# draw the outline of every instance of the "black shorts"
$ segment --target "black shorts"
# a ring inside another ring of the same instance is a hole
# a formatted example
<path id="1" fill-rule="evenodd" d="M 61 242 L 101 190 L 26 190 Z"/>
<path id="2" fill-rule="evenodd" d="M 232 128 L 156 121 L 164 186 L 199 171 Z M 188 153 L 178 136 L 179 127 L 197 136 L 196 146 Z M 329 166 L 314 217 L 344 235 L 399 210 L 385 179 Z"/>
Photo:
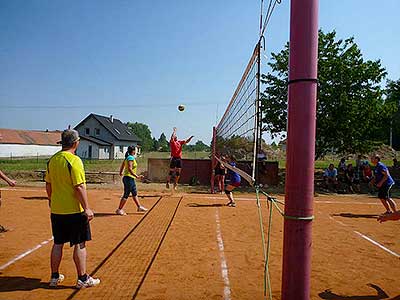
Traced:
<path id="1" fill-rule="evenodd" d="M 87 241 L 91 240 L 91 234 L 89 222 L 86 215 L 83 213 L 70 214 L 64 215 L 51 213 L 52 232 L 54 237 L 54 244 L 63 244 L 69 242 L 71 246 Z"/>
<path id="2" fill-rule="evenodd" d="M 215 167 L 215 175 L 225 175 L 225 169 L 222 169 L 217 167 L 216 169 Z"/>
<path id="3" fill-rule="evenodd" d="M 182 168 L 182 165 L 181 158 L 173 157 L 170 160 L 170 169 L 178 168 Z"/>
<path id="4" fill-rule="evenodd" d="M 390 190 L 394 184 L 390 185 L 385 184 L 380 187 L 378 191 L 378 198 L 381 199 L 390 199 Z"/>

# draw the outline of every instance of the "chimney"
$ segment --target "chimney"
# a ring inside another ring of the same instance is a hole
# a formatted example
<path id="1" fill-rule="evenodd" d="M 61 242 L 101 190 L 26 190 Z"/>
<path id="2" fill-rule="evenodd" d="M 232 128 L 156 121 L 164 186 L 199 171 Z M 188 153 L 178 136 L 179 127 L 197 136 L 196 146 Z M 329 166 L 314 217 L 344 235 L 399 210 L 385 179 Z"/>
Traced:
<path id="1" fill-rule="evenodd" d="M 112 116 L 111 114 L 109 119 L 112 124 L 113 122 L 113 114 Z"/>

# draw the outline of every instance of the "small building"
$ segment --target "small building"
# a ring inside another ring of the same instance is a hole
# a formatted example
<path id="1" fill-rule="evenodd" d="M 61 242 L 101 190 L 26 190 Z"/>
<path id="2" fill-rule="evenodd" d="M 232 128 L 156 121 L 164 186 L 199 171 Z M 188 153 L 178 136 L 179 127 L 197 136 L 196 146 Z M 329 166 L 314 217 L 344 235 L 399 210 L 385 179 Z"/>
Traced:
<path id="1" fill-rule="evenodd" d="M 77 155 L 85 159 L 123 159 L 129 145 L 136 147 L 137 154 L 141 153 L 139 144 L 141 141 L 137 136 L 130 131 L 126 124 L 117 119 L 112 116 L 108 117 L 95 114 L 92 113 L 73 128 L 78 131 L 80 136 L 80 143 L 77 150 Z"/>
<path id="2" fill-rule="evenodd" d="M 3 158 L 26 157 L 35 157 L 42 156 L 46 157 L 51 156 L 58 151 L 61 150 L 61 145 L 57 143 L 61 138 L 61 131 L 43 131 L 27 130 L 5 129 L 0 129 L 0 157 Z"/>

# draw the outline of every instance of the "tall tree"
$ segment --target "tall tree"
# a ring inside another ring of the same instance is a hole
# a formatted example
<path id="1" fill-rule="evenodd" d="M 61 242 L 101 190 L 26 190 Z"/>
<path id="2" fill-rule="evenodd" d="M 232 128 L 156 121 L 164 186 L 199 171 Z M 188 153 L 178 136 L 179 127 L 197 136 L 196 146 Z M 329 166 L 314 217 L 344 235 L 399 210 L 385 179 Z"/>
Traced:
<path id="1" fill-rule="evenodd" d="M 205 144 L 205 143 L 200 140 L 199 140 L 193 145 L 183 145 L 183 150 L 191 152 L 196 151 L 200 152 L 201 151 L 210 151 L 210 147 Z"/>
<path id="2" fill-rule="evenodd" d="M 132 123 L 128 122 L 127 125 L 130 131 L 132 132 L 143 141 L 141 142 L 142 150 L 145 151 L 151 151 L 153 147 L 153 142 L 150 129 L 149 129 L 148 125 L 141 123 L 137 123 L 139 122 Z"/>
<path id="3" fill-rule="evenodd" d="M 393 113 L 389 121 L 392 132 L 393 142 L 393 146 L 396 150 L 400 150 L 400 79 L 396 81 L 388 80 L 386 88 L 386 96 L 387 96 L 386 100 L 387 104 L 392 106 Z"/>
<path id="4" fill-rule="evenodd" d="M 164 133 L 162 133 L 159 138 L 157 143 L 158 145 L 158 151 L 164 152 L 168 152 L 169 150 L 169 144 Z"/>
<path id="5" fill-rule="evenodd" d="M 380 84 L 387 74 L 379 60 L 373 61 L 364 59 L 360 50 L 353 38 L 336 40 L 336 31 L 325 33 L 319 30 L 318 91 L 316 143 L 316 158 L 322 157 L 332 149 L 340 153 L 364 153 L 368 151 L 377 143 L 385 142 L 376 134 L 385 124 L 381 121 L 386 119 L 391 115 L 392 111 L 383 98 L 383 91 Z M 262 83 L 266 85 L 265 91 L 261 94 L 264 130 L 270 133 L 273 137 L 286 131 L 287 109 L 287 93 L 288 71 L 289 43 L 278 53 L 272 53 L 272 59 L 269 65 L 272 71 L 262 77 Z"/>

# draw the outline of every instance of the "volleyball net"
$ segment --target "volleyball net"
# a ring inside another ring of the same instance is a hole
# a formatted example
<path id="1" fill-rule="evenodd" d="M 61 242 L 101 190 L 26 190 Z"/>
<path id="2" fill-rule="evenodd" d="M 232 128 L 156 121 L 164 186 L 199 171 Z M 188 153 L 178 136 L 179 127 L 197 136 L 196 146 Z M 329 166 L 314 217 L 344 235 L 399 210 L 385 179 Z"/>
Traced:
<path id="1" fill-rule="evenodd" d="M 261 136 L 260 96 L 260 43 L 257 43 L 252 55 L 239 83 L 225 111 L 214 131 L 213 144 L 213 158 L 222 164 L 228 156 L 237 162 L 237 167 L 240 170 L 235 170 L 247 181 L 252 185 L 257 179 L 257 153 L 259 153 L 259 143 Z M 223 164 L 229 168 L 229 165 Z"/>

